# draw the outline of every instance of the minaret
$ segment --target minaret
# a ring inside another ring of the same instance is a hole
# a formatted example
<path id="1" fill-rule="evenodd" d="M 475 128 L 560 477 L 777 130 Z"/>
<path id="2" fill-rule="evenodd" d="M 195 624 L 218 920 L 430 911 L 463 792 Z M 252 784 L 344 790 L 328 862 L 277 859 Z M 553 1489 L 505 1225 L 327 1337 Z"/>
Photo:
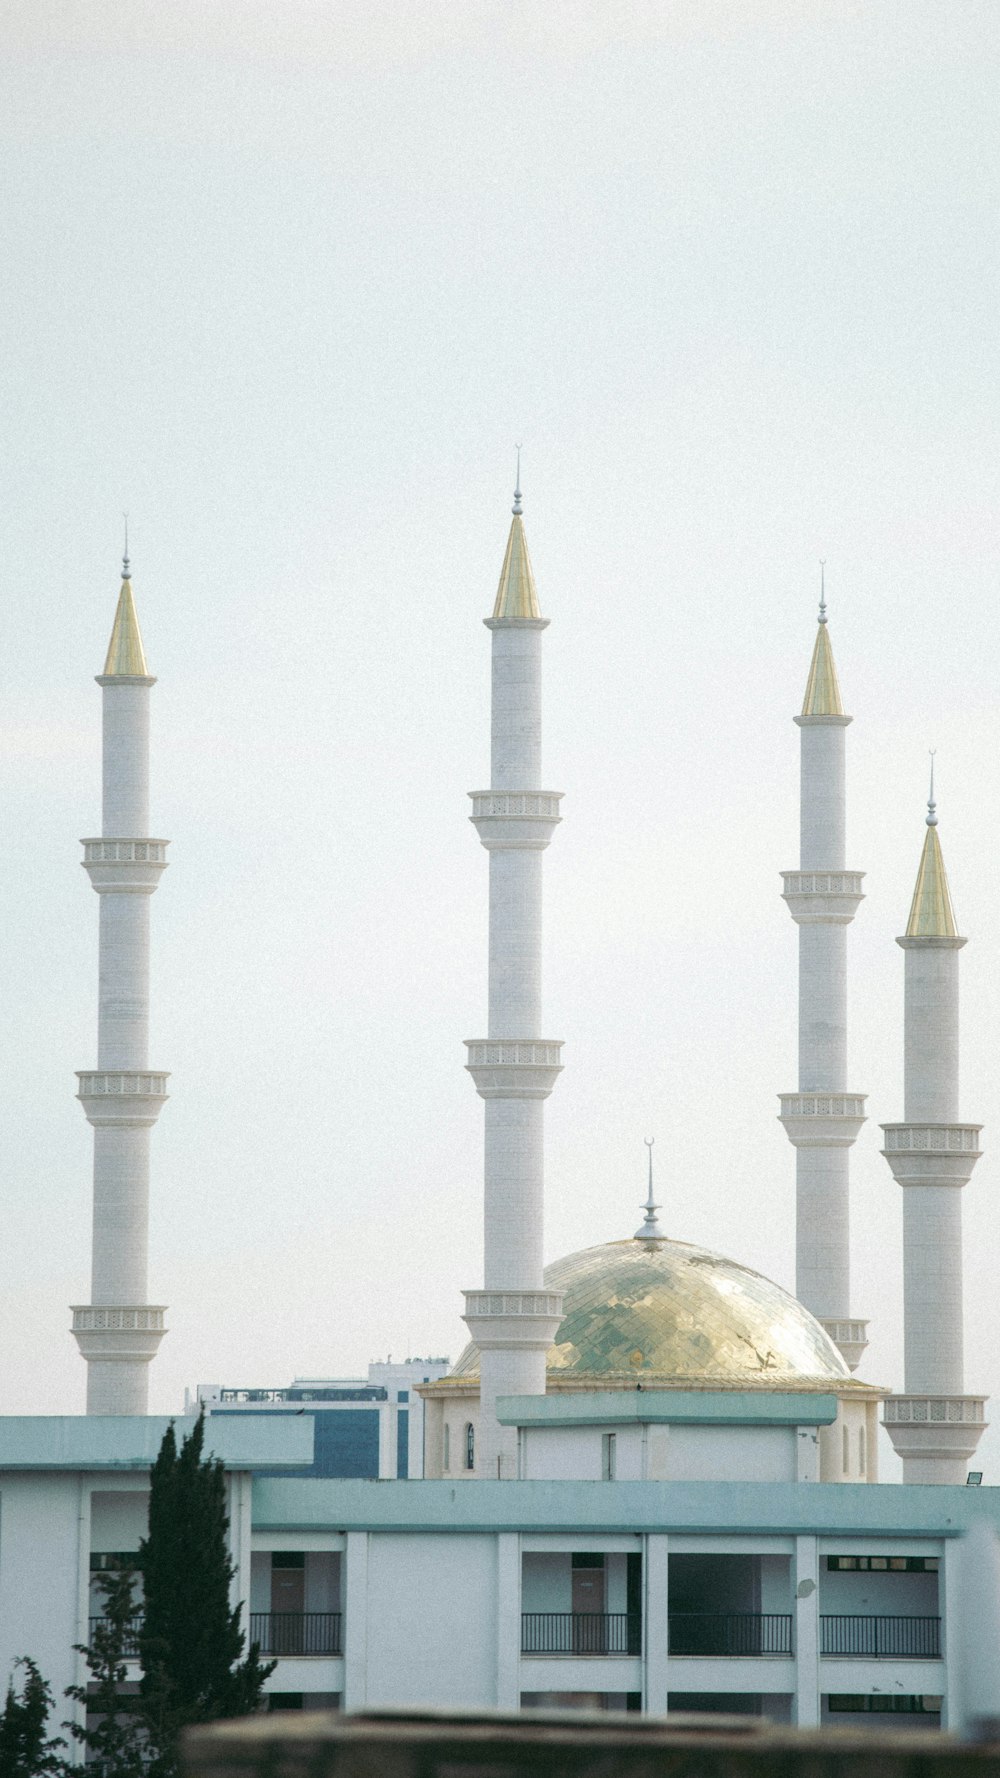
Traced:
<path id="1" fill-rule="evenodd" d="M 865 1095 L 847 1092 L 846 1027 L 846 935 L 862 897 L 863 873 L 845 869 L 845 731 L 852 719 L 844 714 L 827 622 L 824 580 L 821 576 L 819 625 L 801 714 L 794 719 L 801 730 L 800 805 L 800 869 L 783 873 L 783 896 L 799 929 L 799 1091 L 781 1095 L 781 1120 L 797 1152 L 796 1296 L 824 1326 L 852 1370 L 857 1368 L 867 1343 L 866 1323 L 851 1316 L 849 1284 L 849 1152 L 865 1119 Z"/>
<path id="2" fill-rule="evenodd" d="M 904 1123 L 883 1125 L 885 1158 L 903 1188 L 904 1306 L 904 1393 L 886 1400 L 884 1424 L 901 1459 L 905 1482 L 965 1483 L 967 1461 L 973 1455 L 984 1427 L 985 1398 L 963 1394 L 962 1240 L 961 1193 L 980 1155 L 980 1125 L 959 1122 L 959 951 L 967 941 L 958 935 L 938 833 L 932 768 L 926 835 L 905 936 L 896 940 L 905 952 L 904 1033 Z"/>
<path id="3" fill-rule="evenodd" d="M 101 838 L 84 840 L 84 866 L 100 899 L 98 1049 L 97 1070 L 79 1074 L 79 1097 L 94 1132 L 94 1177 L 91 1304 L 73 1307 L 73 1332 L 88 1366 L 87 1413 L 92 1414 L 144 1414 L 147 1410 L 148 1368 L 164 1332 L 164 1307 L 147 1303 L 149 1134 L 165 1098 L 167 1074 L 148 1069 L 149 900 L 165 867 L 166 840 L 148 838 L 148 692 L 156 680 L 148 673 L 132 592 L 126 539 L 120 595 L 103 673 L 96 679 L 103 691 L 103 813 Z"/>
<path id="4" fill-rule="evenodd" d="M 493 613 L 485 622 L 492 633 L 491 781 L 489 790 L 472 792 L 472 820 L 489 855 L 489 1006 L 487 1038 L 468 1042 L 468 1069 L 485 1104 L 484 1287 L 465 1292 L 465 1320 L 481 1352 L 481 1397 L 476 1472 L 483 1479 L 512 1478 L 517 1474 L 516 1429 L 499 1426 L 495 1406 L 498 1395 L 544 1394 L 546 1353 L 560 1321 L 562 1297 L 543 1285 L 543 1105 L 559 1074 L 561 1043 L 541 1037 L 542 855 L 559 820 L 560 793 L 541 790 L 541 634 L 549 622 L 541 617 L 523 526 L 518 462 L 513 518 Z"/>

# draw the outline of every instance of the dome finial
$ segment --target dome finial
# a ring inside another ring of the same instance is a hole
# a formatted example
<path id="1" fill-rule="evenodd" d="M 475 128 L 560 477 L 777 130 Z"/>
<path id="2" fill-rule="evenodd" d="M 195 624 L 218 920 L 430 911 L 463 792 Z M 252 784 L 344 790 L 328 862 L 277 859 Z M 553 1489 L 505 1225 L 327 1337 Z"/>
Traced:
<path id="1" fill-rule="evenodd" d="M 926 819 L 927 826 L 932 827 L 937 826 L 936 805 L 934 794 L 934 762 L 936 749 L 931 749 L 929 753 L 931 763 L 930 770 L 930 782 L 928 802 L 928 813 Z"/>
<path id="2" fill-rule="evenodd" d="M 128 536 L 128 512 L 123 513 L 124 525 L 124 552 L 122 560 L 122 580 L 130 580 L 130 570 Z"/>
<path id="3" fill-rule="evenodd" d="M 819 607 L 819 620 L 820 624 L 826 624 L 827 620 L 825 594 L 825 559 L 820 559 L 821 577 L 821 583 Z"/>
<path id="4" fill-rule="evenodd" d="M 647 1199 L 643 1207 L 645 1211 L 644 1222 L 636 1232 L 634 1238 L 659 1241 L 665 1239 L 657 1221 L 656 1212 L 660 1206 L 654 1201 L 653 1188 L 652 1150 L 655 1138 L 643 1139 L 648 1151 L 648 1192 Z"/>
<path id="5" fill-rule="evenodd" d="M 522 498 L 520 486 L 520 466 L 521 446 L 519 443 L 516 447 L 517 458 L 516 483 L 514 494 L 514 504 L 512 511 L 515 516 L 521 514 L 522 510 Z"/>

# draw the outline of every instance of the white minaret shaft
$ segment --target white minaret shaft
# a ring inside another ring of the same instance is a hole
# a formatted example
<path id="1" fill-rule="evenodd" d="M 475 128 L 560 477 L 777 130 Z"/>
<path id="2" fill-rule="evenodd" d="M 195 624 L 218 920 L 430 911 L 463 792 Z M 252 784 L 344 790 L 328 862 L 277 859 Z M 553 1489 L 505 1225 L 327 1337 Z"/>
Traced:
<path id="1" fill-rule="evenodd" d="M 87 1412 L 93 1414 L 141 1414 L 147 1411 L 148 1368 L 164 1332 L 164 1307 L 147 1303 L 149 1133 L 166 1095 L 166 1074 L 149 1069 L 148 1047 L 150 898 L 165 867 L 166 841 L 148 838 L 149 690 L 155 682 L 147 670 L 125 555 L 121 590 L 104 672 L 97 678 L 103 694 L 103 801 L 101 838 L 84 840 L 84 865 L 100 898 L 98 1038 L 97 1070 L 79 1074 L 79 1096 L 94 1131 L 94 1174 L 91 1302 L 73 1309 L 73 1331 L 88 1366 Z"/>
<path id="2" fill-rule="evenodd" d="M 561 1296 L 543 1287 L 543 1104 L 560 1069 L 561 1044 L 541 1037 L 542 855 L 558 823 L 560 794 L 541 790 L 541 634 L 548 623 L 540 615 L 522 521 L 519 487 L 493 616 L 486 623 L 492 634 L 491 789 L 472 793 L 472 819 L 489 854 L 489 998 L 487 1039 L 468 1042 L 468 1066 L 485 1105 L 484 1288 L 466 1292 L 465 1320 L 481 1351 L 481 1400 L 476 1472 L 485 1479 L 515 1477 L 517 1462 L 516 1430 L 500 1426 L 495 1408 L 498 1396 L 545 1393 L 545 1356 L 560 1320 Z"/>
<path id="3" fill-rule="evenodd" d="M 846 870 L 845 735 L 851 718 L 844 714 L 827 625 L 825 599 L 821 595 L 819 624 L 802 713 L 795 719 L 801 731 L 800 860 L 798 872 L 784 872 L 784 897 L 799 928 L 799 1092 L 781 1096 L 781 1119 L 797 1152 L 796 1295 L 824 1326 L 853 1371 L 866 1347 L 866 1323 L 851 1316 L 849 1269 L 849 1152 L 864 1121 L 865 1096 L 847 1091 L 846 1012 L 847 974 L 846 933 L 862 897 L 863 873 Z"/>
<path id="4" fill-rule="evenodd" d="M 905 1482 L 962 1482 L 984 1426 L 985 1397 L 964 1396 L 961 1193 L 979 1156 L 980 1126 L 959 1122 L 959 952 L 967 940 L 958 936 L 937 828 L 932 776 L 926 836 L 906 933 L 898 942 L 905 952 L 904 1041 L 904 1124 L 884 1125 L 885 1158 L 903 1188 L 904 1304 L 904 1394 L 886 1401 L 885 1424 L 903 1464 Z"/>

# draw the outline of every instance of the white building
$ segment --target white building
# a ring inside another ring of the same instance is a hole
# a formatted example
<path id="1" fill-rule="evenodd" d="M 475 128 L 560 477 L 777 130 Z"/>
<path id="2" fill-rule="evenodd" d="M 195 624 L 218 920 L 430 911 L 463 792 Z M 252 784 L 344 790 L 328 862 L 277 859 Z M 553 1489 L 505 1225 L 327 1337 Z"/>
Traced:
<path id="1" fill-rule="evenodd" d="M 718 1708 L 762 1712 L 795 1724 L 879 1719 L 961 1727 L 972 1707 L 965 1626 L 982 1610 L 984 1564 L 963 1562 L 963 1533 L 1000 1527 L 1000 1493 L 960 1485 L 984 1421 L 984 1398 L 963 1393 L 959 1197 L 979 1151 L 979 1128 L 958 1119 L 957 931 L 935 826 L 930 824 L 906 937 L 906 1124 L 885 1126 L 887 1158 L 905 1190 L 906 1394 L 856 1377 L 867 1337 L 848 1292 L 848 1152 L 865 1113 L 864 1096 L 847 1088 L 845 931 L 860 899 L 860 874 L 845 868 L 844 718 L 823 607 L 802 716 L 802 855 L 784 890 L 800 932 L 800 1080 L 780 1111 L 797 1153 L 799 1300 L 736 1261 L 696 1248 L 659 1228 L 652 1186 L 637 1233 L 543 1265 L 544 1103 L 561 1069 L 561 1043 L 545 1036 L 541 1012 L 541 859 L 559 821 L 560 793 L 541 788 L 541 617 L 518 494 L 494 612 L 491 786 L 473 793 L 473 821 L 490 858 L 488 1035 L 468 1042 L 468 1067 L 485 1106 L 484 1275 L 464 1296 L 471 1341 L 450 1371 L 442 1360 L 370 1366 L 367 1379 L 302 1379 L 286 1388 L 198 1387 L 209 1416 L 206 1443 L 227 1465 L 236 1592 L 255 1640 L 278 1660 L 269 1694 L 282 1704 L 527 1706 L 556 1702 L 651 1710 Z M 102 852 L 86 859 L 102 898 L 101 1075 L 85 1076 L 84 1104 L 96 1125 L 94 1303 L 73 1313 L 92 1376 L 87 1419 L 0 1419 L 0 1662 L 30 1653 L 57 1691 L 83 1673 L 72 1644 L 87 1639 L 93 1576 L 135 1551 L 144 1528 L 147 1473 L 165 1424 L 131 1412 L 163 1326 L 145 1300 L 148 1132 L 166 1077 L 147 1074 L 142 1024 L 148 987 L 143 919 L 155 880 L 140 791 L 128 818 L 106 799 Z M 147 676 L 127 573 L 117 619 L 139 647 L 101 677 L 113 715 L 106 726 L 106 786 L 144 785 Z M 331 1473 L 333 1447 L 358 1413 L 369 1414 L 367 1467 L 353 1476 Z M 889 1487 L 877 1481 L 878 1421 L 882 1412 L 909 1479 Z"/>

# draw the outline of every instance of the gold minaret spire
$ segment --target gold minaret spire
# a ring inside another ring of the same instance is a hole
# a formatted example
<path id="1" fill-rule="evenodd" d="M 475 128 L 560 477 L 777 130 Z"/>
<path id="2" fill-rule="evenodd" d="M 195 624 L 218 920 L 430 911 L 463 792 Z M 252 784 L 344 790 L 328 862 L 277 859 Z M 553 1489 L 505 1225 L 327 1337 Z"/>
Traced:
<path id="1" fill-rule="evenodd" d="M 821 586 L 819 610 L 819 625 L 801 715 L 806 716 L 840 716 L 844 714 L 839 685 L 827 625 L 825 594 L 825 561 L 821 561 Z"/>
<path id="2" fill-rule="evenodd" d="M 149 677 L 131 584 L 126 515 L 125 548 L 122 563 L 122 584 L 102 677 Z"/>
<path id="3" fill-rule="evenodd" d="M 927 830 L 906 931 L 906 937 L 957 937 L 957 929 L 941 847 L 937 832 L 936 804 L 934 798 L 934 754 L 932 750 L 930 789 L 928 803 Z"/>
<path id="4" fill-rule="evenodd" d="M 520 455 L 521 447 L 517 445 L 517 470 L 512 521 L 495 603 L 492 615 L 493 619 L 541 619 L 532 569 L 523 527 L 520 482 Z"/>

